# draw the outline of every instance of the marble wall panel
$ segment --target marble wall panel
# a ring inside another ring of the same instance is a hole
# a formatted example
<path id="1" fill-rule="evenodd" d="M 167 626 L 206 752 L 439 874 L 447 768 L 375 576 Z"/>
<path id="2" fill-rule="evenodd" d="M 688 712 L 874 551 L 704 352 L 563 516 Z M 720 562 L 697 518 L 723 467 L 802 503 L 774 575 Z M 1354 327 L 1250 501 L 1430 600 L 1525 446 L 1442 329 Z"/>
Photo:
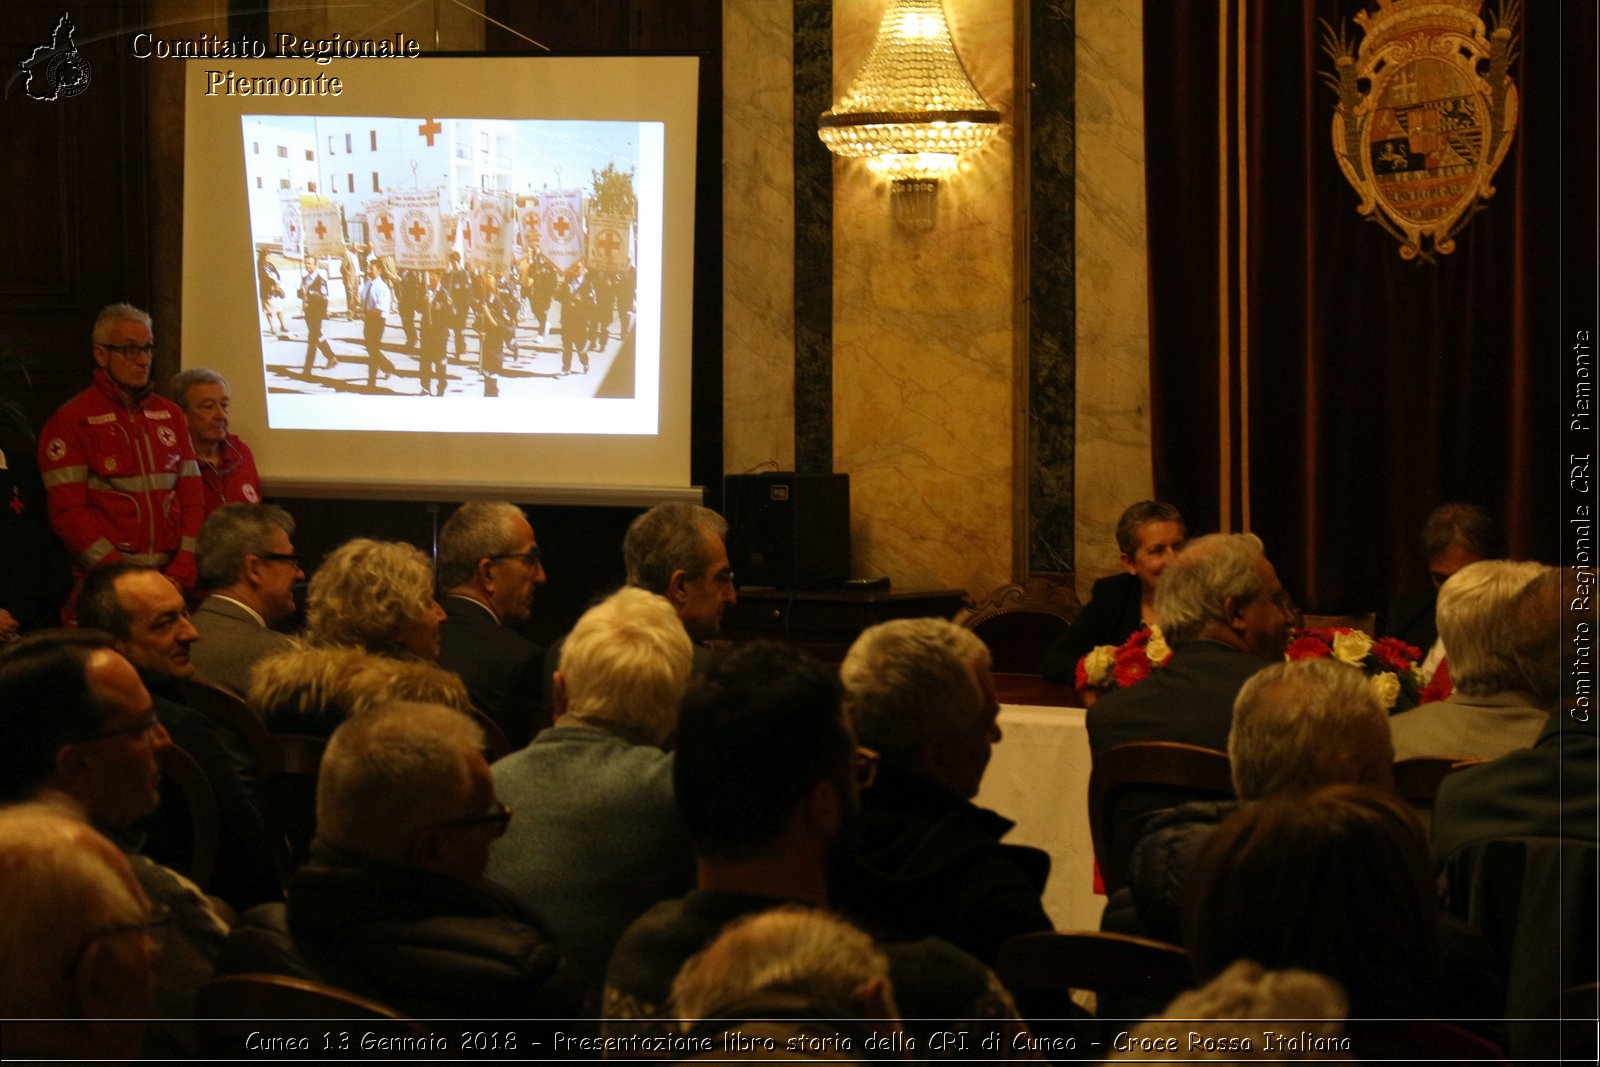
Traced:
<path id="1" fill-rule="evenodd" d="M 741 472 L 771 461 L 779 469 L 792 469 L 795 463 L 794 146 L 792 114 L 794 109 L 793 0 L 725 0 L 723 9 L 724 263 L 724 471 Z"/>
<path id="2" fill-rule="evenodd" d="M 935 222 L 929 230 L 902 229 L 891 220 L 889 188 L 857 161 L 834 161 L 834 456 L 836 469 L 850 473 L 855 574 L 887 574 L 900 589 L 963 587 L 978 598 L 1011 579 L 1013 442 L 1012 429 L 1014 338 L 1012 188 L 1013 14 L 1009 5 L 983 0 L 948 0 L 945 5 L 958 50 L 981 94 L 1002 113 L 1002 133 L 939 189 Z M 882 0 L 837 0 L 834 7 L 834 93 L 842 93 L 875 37 Z"/>
<path id="3" fill-rule="evenodd" d="M 1094 579 L 1119 570 L 1113 529 L 1126 505 L 1151 496 L 1153 480 L 1150 449 L 1141 0 L 1095 0 L 1076 5 L 1076 363 L 1076 573 L 1079 596 L 1086 596 Z"/>

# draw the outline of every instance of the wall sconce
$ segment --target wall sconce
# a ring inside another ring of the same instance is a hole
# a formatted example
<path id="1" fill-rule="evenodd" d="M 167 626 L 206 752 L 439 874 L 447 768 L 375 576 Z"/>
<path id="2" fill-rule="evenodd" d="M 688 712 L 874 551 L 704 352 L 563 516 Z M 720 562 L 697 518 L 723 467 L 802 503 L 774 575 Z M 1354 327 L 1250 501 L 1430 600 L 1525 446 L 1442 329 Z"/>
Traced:
<path id="1" fill-rule="evenodd" d="M 954 173 L 961 154 L 984 146 L 999 129 L 999 112 L 988 105 L 973 85 L 955 49 L 940 0 L 891 0 L 866 60 L 841 100 L 819 117 L 819 137 L 834 154 L 848 158 L 866 158 L 871 171 L 891 180 L 895 217 L 931 225 L 933 196 L 939 180 Z"/>

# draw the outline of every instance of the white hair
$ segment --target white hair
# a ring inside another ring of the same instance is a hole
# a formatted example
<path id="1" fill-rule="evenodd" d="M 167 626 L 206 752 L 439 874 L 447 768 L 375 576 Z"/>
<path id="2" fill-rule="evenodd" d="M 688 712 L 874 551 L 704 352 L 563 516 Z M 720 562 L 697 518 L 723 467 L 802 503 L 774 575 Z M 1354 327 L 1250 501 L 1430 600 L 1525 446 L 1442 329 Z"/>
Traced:
<path id="1" fill-rule="evenodd" d="M 331 845 L 380 862 L 406 867 L 414 842 L 427 828 L 462 814 L 471 792 L 470 759 L 484 746 L 482 728 L 462 713 L 438 704 L 396 702 L 352 716 L 333 732 L 322 759 L 316 794 L 317 836 Z"/>
<path id="2" fill-rule="evenodd" d="M 1436 613 L 1438 634 L 1445 645 L 1453 687 L 1465 695 L 1482 696 L 1516 687 L 1524 680 L 1513 651 L 1519 640 L 1511 609 L 1519 593 L 1545 569 L 1540 563 L 1485 559 L 1462 568 L 1445 581 L 1438 594 Z"/>
<path id="3" fill-rule="evenodd" d="M 984 707 L 974 668 L 990 665 L 990 652 L 977 635 L 944 619 L 896 619 L 868 628 L 856 639 L 840 668 L 845 708 L 859 740 L 895 762 L 915 766 L 925 743 L 970 729 Z"/>
<path id="4" fill-rule="evenodd" d="M 1248 678 L 1236 697 L 1228 746 L 1235 790 L 1242 801 L 1282 794 L 1304 795 L 1326 785 L 1352 782 L 1392 787 L 1393 749 L 1388 715 L 1360 669 L 1328 659 L 1310 659 L 1271 665 Z"/>
<path id="5" fill-rule="evenodd" d="M 675 610 L 667 599 L 640 588 L 626 587 L 587 611 L 564 641 L 558 667 L 564 679 L 568 701 L 567 714 L 606 724 L 639 743 L 661 745 L 673 732 L 692 668 L 693 646 Z"/>
<path id="6" fill-rule="evenodd" d="M 1256 562 L 1264 558 L 1263 543 L 1255 534 L 1211 534 L 1188 542 L 1184 550 L 1167 565 L 1156 593 L 1156 608 L 1165 637 L 1171 645 L 1195 639 L 1211 624 L 1229 622 L 1224 603 L 1230 597 L 1241 603 L 1252 601 L 1263 593 L 1263 582 Z"/>

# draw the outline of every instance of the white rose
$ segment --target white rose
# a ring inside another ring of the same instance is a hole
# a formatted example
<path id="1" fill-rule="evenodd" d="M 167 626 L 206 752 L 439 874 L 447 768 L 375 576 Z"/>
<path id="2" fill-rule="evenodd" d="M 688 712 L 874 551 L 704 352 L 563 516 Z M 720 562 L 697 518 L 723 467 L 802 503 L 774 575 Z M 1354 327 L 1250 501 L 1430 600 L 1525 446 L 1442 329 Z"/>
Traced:
<path id="1" fill-rule="evenodd" d="M 1401 683 L 1393 672 L 1383 672 L 1371 677 L 1370 681 L 1379 701 L 1386 711 L 1393 708 L 1401 693 Z"/>
<path id="2" fill-rule="evenodd" d="M 1361 666 L 1373 644 L 1373 639 L 1359 629 L 1333 634 L 1332 651 L 1334 657 L 1352 666 Z"/>
<path id="3" fill-rule="evenodd" d="M 1085 675 L 1090 685 L 1097 686 L 1105 686 L 1112 683 L 1115 647 L 1108 645 L 1094 647 L 1084 658 Z"/>
<path id="4" fill-rule="evenodd" d="M 1158 666 L 1164 663 L 1171 653 L 1170 649 L 1159 627 L 1152 626 L 1146 645 L 1146 655 L 1151 663 Z"/>

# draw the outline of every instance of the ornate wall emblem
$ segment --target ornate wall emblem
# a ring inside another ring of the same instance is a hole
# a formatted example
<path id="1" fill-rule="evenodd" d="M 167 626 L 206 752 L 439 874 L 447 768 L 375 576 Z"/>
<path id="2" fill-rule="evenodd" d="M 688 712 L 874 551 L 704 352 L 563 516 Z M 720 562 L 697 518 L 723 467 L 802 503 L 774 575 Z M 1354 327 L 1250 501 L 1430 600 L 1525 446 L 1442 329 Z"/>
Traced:
<path id="1" fill-rule="evenodd" d="M 1502 0 L 1489 33 L 1479 15 L 1482 0 L 1378 0 L 1377 11 L 1361 11 L 1353 19 L 1364 35 L 1357 48 L 1347 29 L 1324 24 L 1324 51 L 1334 60 L 1335 73 L 1322 75 L 1340 96 L 1332 124 L 1333 145 L 1342 172 L 1361 197 L 1357 212 L 1378 223 L 1401 242 L 1401 258 L 1434 260 L 1426 245 L 1442 255 L 1455 251 L 1455 238 L 1495 191 L 1491 181 L 1508 150 L 1518 117 L 1518 93 L 1507 72 L 1516 55 L 1520 0 Z"/>

